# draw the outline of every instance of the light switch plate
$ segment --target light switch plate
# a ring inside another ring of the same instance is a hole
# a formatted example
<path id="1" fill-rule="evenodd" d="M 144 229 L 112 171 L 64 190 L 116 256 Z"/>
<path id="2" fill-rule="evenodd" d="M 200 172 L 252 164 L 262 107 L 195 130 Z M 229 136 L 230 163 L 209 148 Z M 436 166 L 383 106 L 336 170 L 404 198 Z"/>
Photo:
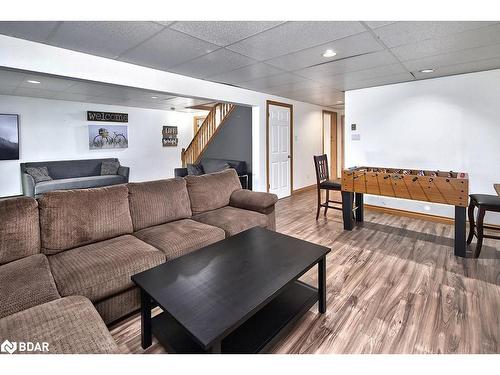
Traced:
<path id="1" fill-rule="evenodd" d="M 358 133 L 354 134 L 351 135 L 351 140 L 354 141 L 359 141 L 360 139 L 360 134 Z"/>
<path id="2" fill-rule="evenodd" d="M 357 125 L 355 124 L 351 124 L 351 131 L 356 131 Z"/>

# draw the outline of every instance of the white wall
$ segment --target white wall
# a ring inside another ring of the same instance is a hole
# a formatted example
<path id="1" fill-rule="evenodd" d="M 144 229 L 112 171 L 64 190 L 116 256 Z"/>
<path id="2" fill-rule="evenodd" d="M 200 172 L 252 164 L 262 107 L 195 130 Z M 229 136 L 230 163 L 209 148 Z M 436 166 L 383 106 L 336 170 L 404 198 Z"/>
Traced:
<path id="1" fill-rule="evenodd" d="M 346 167 L 357 165 L 367 165 L 419 169 L 464 171 L 469 173 L 470 193 L 496 194 L 492 184 L 500 182 L 500 70 L 489 71 L 351 91 L 346 93 L 346 119 L 345 123 L 346 145 Z M 366 196 L 365 203 L 452 217 L 454 213 L 452 206 L 374 196 Z M 500 223 L 500 215 L 488 215 L 485 220 L 491 223 Z M 360 141 L 351 141 L 352 133 L 360 133 Z M 351 123 L 357 124 L 357 131 L 351 131 Z"/>
<path id="2" fill-rule="evenodd" d="M 0 66 L 82 79 L 173 93 L 182 96 L 211 98 L 217 100 L 253 106 L 252 117 L 252 159 L 253 190 L 266 191 L 266 100 L 273 100 L 294 105 L 294 132 L 296 136 L 294 143 L 294 190 L 315 183 L 314 169 L 312 155 L 322 153 L 321 142 L 321 107 L 253 91 L 183 76 L 113 60 L 15 38 L 0 35 Z"/>
<path id="3" fill-rule="evenodd" d="M 189 144 L 193 135 L 193 115 L 188 113 L 106 105 L 0 95 L 0 113 L 20 114 L 20 160 L 0 161 L 0 196 L 18 195 L 22 192 L 20 178 L 20 161 L 65 160 L 95 158 L 116 157 L 120 159 L 121 164 L 131 168 L 130 181 L 142 181 L 173 177 L 173 168 L 181 166 L 180 157 L 181 149 Z M 88 141 L 88 124 L 107 125 L 105 124 L 86 121 L 86 110 L 129 113 L 128 127 L 129 148 L 120 150 L 89 150 Z M 162 147 L 162 126 L 178 126 L 179 147 Z"/>

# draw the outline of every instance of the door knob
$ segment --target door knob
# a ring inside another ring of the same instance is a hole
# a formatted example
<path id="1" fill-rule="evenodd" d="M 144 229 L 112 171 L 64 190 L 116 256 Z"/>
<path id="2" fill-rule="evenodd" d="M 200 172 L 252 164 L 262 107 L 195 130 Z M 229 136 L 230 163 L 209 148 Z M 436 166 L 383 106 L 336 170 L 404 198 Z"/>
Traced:
<path id="1" fill-rule="evenodd" d="M 292 158 L 291 155 L 288 155 L 288 158 L 291 159 Z"/>

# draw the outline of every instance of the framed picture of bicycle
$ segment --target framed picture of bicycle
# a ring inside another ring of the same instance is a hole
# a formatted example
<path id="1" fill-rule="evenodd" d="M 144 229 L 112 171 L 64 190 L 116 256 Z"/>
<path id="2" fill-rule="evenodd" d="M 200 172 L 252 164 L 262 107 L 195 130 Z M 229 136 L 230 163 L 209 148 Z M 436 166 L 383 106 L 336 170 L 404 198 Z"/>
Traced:
<path id="1" fill-rule="evenodd" d="M 128 148 L 128 127 L 124 125 L 88 125 L 89 133 L 89 150 L 110 149 L 119 149 Z"/>

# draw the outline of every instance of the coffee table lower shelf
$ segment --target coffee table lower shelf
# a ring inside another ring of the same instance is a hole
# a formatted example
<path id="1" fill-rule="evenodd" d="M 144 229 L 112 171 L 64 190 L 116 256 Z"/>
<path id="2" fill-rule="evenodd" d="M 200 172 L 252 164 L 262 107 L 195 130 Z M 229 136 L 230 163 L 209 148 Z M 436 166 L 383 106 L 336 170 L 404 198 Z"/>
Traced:
<path id="1" fill-rule="evenodd" d="M 280 339 L 288 334 L 300 317 L 306 313 L 318 300 L 318 289 L 299 281 L 294 281 L 292 284 L 223 340 L 221 346 L 222 353 L 256 353 L 265 352 L 269 349 Z M 164 312 L 152 318 L 152 333 L 169 353 L 205 353 L 203 349 L 170 314 Z"/>

